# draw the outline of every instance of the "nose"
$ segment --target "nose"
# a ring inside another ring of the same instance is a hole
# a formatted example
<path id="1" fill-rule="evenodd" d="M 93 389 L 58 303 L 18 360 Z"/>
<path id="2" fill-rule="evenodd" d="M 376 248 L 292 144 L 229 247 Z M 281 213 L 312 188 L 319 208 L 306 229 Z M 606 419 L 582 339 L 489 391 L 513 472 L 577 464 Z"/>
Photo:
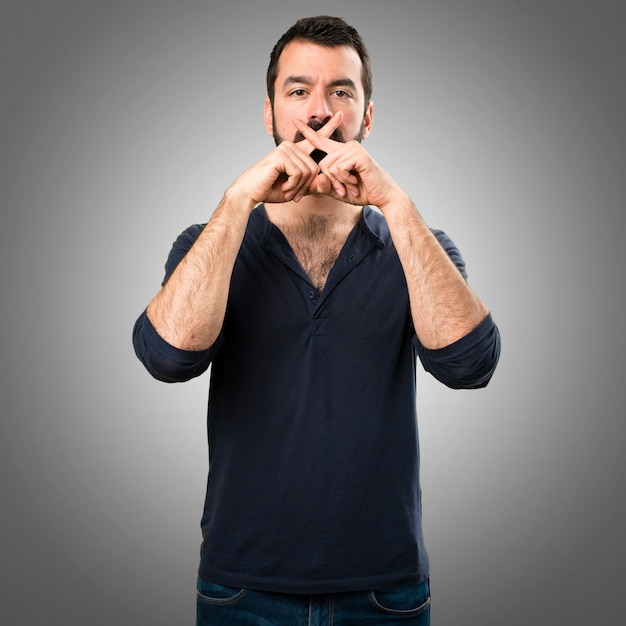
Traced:
<path id="1" fill-rule="evenodd" d="M 324 122 L 330 118 L 333 114 L 328 101 L 324 93 L 317 92 L 311 97 L 308 115 L 309 122 L 315 120 L 319 122 Z"/>

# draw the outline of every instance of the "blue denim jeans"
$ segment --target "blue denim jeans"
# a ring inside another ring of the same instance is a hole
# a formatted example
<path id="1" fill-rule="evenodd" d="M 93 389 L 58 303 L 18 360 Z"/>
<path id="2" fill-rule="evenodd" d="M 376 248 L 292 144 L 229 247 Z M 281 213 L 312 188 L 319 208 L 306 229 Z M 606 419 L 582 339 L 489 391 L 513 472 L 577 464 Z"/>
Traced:
<path id="1" fill-rule="evenodd" d="M 223 586 L 198 578 L 197 601 L 197 626 L 395 626 L 428 626 L 430 622 L 430 589 L 428 580 L 418 585 L 409 587 L 394 587 L 380 590 L 320 595 L 291 595 L 260 592 Z"/>

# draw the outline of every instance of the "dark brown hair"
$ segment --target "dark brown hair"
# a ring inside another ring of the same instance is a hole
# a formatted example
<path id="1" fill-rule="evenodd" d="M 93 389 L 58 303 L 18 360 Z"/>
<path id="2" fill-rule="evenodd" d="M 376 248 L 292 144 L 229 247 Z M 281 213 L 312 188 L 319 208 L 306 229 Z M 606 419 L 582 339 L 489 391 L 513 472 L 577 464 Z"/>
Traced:
<path id="1" fill-rule="evenodd" d="M 369 54 L 361 37 L 357 31 L 340 18 L 328 16 L 320 16 L 300 19 L 279 39 L 272 51 L 267 72 L 267 91 L 271 104 L 274 105 L 275 83 L 278 73 L 278 66 L 279 58 L 287 44 L 294 40 L 309 42 L 328 47 L 347 46 L 354 48 L 357 52 L 362 62 L 362 80 L 365 96 L 365 106 L 369 103 L 372 93 L 372 74 Z"/>

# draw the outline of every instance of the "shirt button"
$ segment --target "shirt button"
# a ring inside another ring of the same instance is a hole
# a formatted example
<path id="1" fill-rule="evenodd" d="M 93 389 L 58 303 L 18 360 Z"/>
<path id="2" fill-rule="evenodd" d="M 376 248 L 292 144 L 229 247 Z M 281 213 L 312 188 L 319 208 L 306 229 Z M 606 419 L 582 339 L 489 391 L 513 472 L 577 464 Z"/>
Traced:
<path id="1" fill-rule="evenodd" d="M 315 291 L 311 290 L 312 291 L 309 291 L 308 295 L 311 300 L 315 300 L 317 298 L 317 294 Z"/>

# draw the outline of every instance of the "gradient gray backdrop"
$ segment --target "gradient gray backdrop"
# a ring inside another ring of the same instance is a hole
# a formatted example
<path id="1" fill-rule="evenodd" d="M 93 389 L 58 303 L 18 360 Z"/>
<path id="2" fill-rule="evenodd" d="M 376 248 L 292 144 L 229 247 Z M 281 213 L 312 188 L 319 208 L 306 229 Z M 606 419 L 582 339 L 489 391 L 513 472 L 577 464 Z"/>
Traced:
<path id="1" fill-rule="evenodd" d="M 374 60 L 375 125 L 366 147 L 413 197 L 432 226 L 446 229 L 466 256 L 472 285 L 490 306 L 504 336 L 501 364 L 488 390 L 456 393 L 418 375 L 426 538 L 432 562 L 434 626 L 622 625 L 624 612 L 625 545 L 624 252 L 626 193 L 626 14 L 622 0 L 332 1 L 121 1 L 19 0 L 0 2 L 1 404 L 0 465 L 0 622 L 10 625 L 57 624 L 67 626 L 185 625 L 193 623 L 200 520 L 207 460 L 204 419 L 208 378 L 170 387 L 152 380 L 135 358 L 130 341 L 132 323 L 157 289 L 172 240 L 188 225 L 208 218 L 228 183 L 273 146 L 263 129 L 264 72 L 272 43 L 299 17 L 327 12 L 344 16 L 364 34 Z"/>

